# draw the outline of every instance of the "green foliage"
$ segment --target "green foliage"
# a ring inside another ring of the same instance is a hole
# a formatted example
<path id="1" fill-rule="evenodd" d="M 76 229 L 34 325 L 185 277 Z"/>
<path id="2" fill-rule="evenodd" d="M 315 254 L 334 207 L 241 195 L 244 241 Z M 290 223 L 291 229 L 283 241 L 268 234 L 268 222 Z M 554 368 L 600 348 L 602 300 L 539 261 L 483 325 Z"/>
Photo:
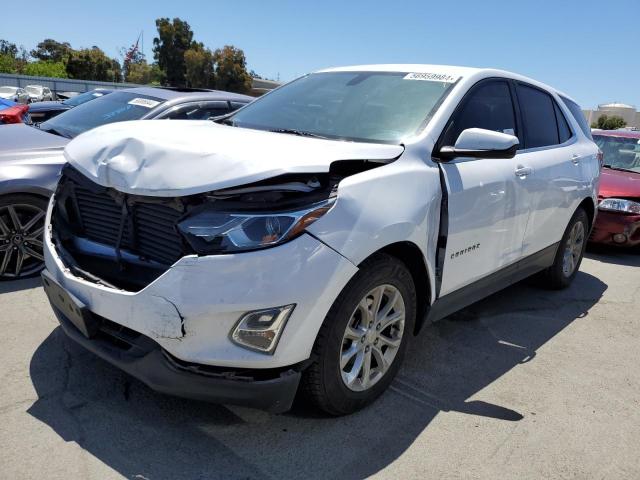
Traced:
<path id="1" fill-rule="evenodd" d="M 45 39 L 37 45 L 36 49 L 32 50 L 30 54 L 33 58 L 43 61 L 54 62 L 61 62 L 66 63 L 73 52 L 73 50 L 68 42 L 58 42 L 52 39 Z"/>
<path id="2" fill-rule="evenodd" d="M 0 73 L 17 73 L 16 61 L 14 57 L 8 54 L 0 53 Z"/>
<path id="3" fill-rule="evenodd" d="M 15 59 L 18 53 L 18 49 L 16 45 L 8 41 L 1 39 L 0 40 L 0 55 L 7 55 Z"/>
<path id="4" fill-rule="evenodd" d="M 605 130 L 613 130 L 621 128 L 626 126 L 626 121 L 622 117 L 614 115 L 613 116 L 601 115 L 597 121 L 592 123 L 591 128 L 595 128 Z"/>
<path id="5" fill-rule="evenodd" d="M 185 52 L 184 56 L 185 64 L 185 74 L 186 86 L 194 88 L 215 88 L 216 84 L 213 53 L 201 43 L 194 42 L 191 48 Z"/>
<path id="6" fill-rule="evenodd" d="M 129 64 L 125 76 L 125 81 L 129 83 L 143 84 L 146 85 L 150 84 L 155 85 L 160 85 L 163 80 L 163 76 L 157 64 L 148 65 L 146 61 L 142 60 L 142 61 Z"/>
<path id="7" fill-rule="evenodd" d="M 174 18 L 171 22 L 168 18 L 160 18 L 156 20 L 156 26 L 158 30 L 158 36 L 153 39 L 153 47 L 154 57 L 160 68 L 165 73 L 165 80 L 166 84 L 179 87 L 185 86 L 186 80 L 186 71 L 185 52 L 192 47 L 193 39 L 193 33 L 188 23 L 178 18 Z"/>
<path id="8" fill-rule="evenodd" d="M 246 61 L 244 53 L 241 49 L 228 45 L 221 49 L 217 49 L 214 53 L 214 60 L 216 64 L 216 88 L 227 91 L 239 93 L 246 93 L 251 90 L 252 80 L 246 68 Z"/>
<path id="9" fill-rule="evenodd" d="M 68 78 L 65 66 L 62 62 L 41 61 L 27 63 L 21 72 L 25 75 L 62 78 Z"/>
<path id="10" fill-rule="evenodd" d="M 89 80 L 119 82 L 121 77 L 121 68 L 119 62 L 109 57 L 98 47 L 95 46 L 89 49 L 73 50 L 67 61 L 66 70 L 70 78 Z"/>

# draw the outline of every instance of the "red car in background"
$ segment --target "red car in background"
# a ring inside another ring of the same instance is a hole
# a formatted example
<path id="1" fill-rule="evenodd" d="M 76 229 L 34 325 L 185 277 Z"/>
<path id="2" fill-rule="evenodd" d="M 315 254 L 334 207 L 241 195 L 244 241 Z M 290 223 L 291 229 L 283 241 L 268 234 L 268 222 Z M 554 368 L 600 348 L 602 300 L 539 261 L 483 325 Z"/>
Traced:
<path id="1" fill-rule="evenodd" d="M 25 104 L 19 104 L 9 100 L 4 99 L 0 99 L 0 125 L 4 124 L 23 123 L 30 123 L 30 119 L 28 111 L 29 110 L 29 106 Z"/>
<path id="2" fill-rule="evenodd" d="M 640 245 L 640 132 L 636 131 L 616 130 L 609 131 L 599 130 L 592 130 L 593 140 L 604 154 L 603 167 L 600 182 L 598 213 L 597 218 L 590 240 L 592 242 L 623 246 L 633 246 Z"/>

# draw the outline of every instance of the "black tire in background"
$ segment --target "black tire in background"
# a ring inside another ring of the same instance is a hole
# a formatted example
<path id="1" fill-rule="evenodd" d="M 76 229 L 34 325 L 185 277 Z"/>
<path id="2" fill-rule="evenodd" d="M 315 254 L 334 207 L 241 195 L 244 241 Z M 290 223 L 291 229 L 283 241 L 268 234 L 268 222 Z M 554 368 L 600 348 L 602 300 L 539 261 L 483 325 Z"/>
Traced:
<path id="1" fill-rule="evenodd" d="M 11 194 L 0 197 L 0 280 L 10 280 L 30 277 L 39 273 L 44 267 L 43 254 L 43 234 L 48 200 L 42 197 L 26 194 Z"/>

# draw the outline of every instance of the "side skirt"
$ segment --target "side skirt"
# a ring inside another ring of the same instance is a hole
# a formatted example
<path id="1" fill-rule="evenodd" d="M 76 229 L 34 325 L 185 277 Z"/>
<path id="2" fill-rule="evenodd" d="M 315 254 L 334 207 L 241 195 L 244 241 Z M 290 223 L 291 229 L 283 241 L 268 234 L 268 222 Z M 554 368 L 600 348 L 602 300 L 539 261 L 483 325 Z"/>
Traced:
<path id="1" fill-rule="evenodd" d="M 553 264 L 559 244 L 559 242 L 506 267 L 488 276 L 437 299 L 430 307 L 425 317 L 425 322 L 434 322 L 441 319 L 513 284 L 545 269 Z"/>

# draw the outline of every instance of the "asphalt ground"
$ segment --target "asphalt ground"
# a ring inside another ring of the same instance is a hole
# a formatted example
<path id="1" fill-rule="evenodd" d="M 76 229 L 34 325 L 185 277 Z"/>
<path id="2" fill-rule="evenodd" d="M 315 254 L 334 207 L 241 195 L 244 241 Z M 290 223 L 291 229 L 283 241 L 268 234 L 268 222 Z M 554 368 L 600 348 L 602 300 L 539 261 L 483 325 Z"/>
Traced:
<path id="1" fill-rule="evenodd" d="M 424 330 L 411 344 L 403 369 L 390 389 L 374 405 L 350 417 L 326 418 L 301 401 L 288 414 L 274 415 L 255 410 L 207 404 L 160 395 L 67 340 L 57 324 L 37 279 L 0 283 L 0 477 L 8 479 L 136 479 L 359 478 L 513 478 L 639 479 L 640 467 L 640 253 L 608 250 L 589 253 L 572 287 L 559 293 L 539 289 L 524 281 Z"/>

